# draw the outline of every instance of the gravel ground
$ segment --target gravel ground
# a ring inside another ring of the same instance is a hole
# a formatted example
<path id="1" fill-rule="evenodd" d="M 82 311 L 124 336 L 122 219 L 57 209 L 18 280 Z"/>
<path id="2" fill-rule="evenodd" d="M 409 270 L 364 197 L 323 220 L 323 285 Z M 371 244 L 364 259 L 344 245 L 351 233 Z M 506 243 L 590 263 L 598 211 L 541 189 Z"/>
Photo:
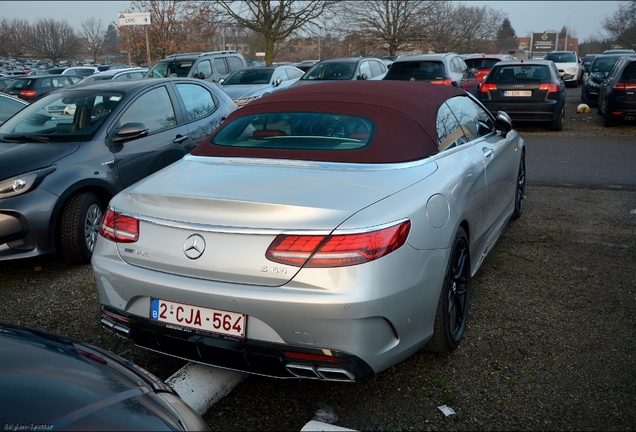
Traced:
<path id="1" fill-rule="evenodd" d="M 527 208 L 522 218 L 511 223 L 473 281 L 468 328 L 464 340 L 456 352 L 445 356 L 420 352 L 375 377 L 356 384 L 277 380 L 249 376 L 204 416 L 213 430 L 299 430 L 312 418 L 357 430 L 634 430 L 636 426 L 636 370 L 635 366 L 636 288 L 636 191 L 546 187 L 527 185 Z M 80 339 L 101 346 L 132 360 L 165 380 L 185 362 L 142 350 L 100 328 L 99 304 L 90 266 L 70 266 L 55 256 L 0 263 L 0 320 Z M 549 132 L 533 126 L 518 125 L 521 134 L 636 135 L 634 127 L 603 128 L 595 109 L 589 114 L 574 114 L 578 99 L 570 98 L 564 132 Z M 458 414 L 445 417 L 437 407 L 445 404 Z"/>

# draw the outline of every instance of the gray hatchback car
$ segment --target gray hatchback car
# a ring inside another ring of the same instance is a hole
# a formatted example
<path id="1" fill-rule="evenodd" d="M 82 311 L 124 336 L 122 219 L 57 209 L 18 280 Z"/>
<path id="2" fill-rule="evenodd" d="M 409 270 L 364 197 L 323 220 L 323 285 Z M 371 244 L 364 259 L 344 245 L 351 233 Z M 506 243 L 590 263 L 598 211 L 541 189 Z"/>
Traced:
<path id="1" fill-rule="evenodd" d="M 236 107 L 230 98 L 214 84 L 192 79 L 167 78 L 169 79 L 108 81 L 85 86 L 69 87 L 41 98 L 0 125 L 0 256 L 0 260 L 28 257 L 59 251 L 72 263 L 86 263 L 90 261 L 103 212 L 110 198 L 126 187 L 178 160 L 211 134 Z"/>

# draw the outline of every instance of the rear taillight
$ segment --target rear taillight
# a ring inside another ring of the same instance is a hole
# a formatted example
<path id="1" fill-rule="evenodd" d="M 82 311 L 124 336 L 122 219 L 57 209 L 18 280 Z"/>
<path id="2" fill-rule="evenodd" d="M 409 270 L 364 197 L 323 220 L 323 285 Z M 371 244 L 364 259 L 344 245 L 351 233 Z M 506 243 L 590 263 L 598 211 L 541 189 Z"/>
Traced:
<path id="1" fill-rule="evenodd" d="M 137 219 L 114 212 L 109 208 L 104 215 L 100 225 L 99 234 L 103 237 L 117 243 L 131 243 L 136 242 L 139 238 L 139 222 Z"/>
<path id="2" fill-rule="evenodd" d="M 497 90 L 497 88 L 496 84 L 492 83 L 483 83 L 480 88 L 480 92 L 484 93 L 488 93 L 491 90 Z"/>
<path id="3" fill-rule="evenodd" d="M 632 90 L 636 90 L 636 83 L 624 82 L 617 82 L 615 86 L 615 90 L 623 91 Z"/>
<path id="4" fill-rule="evenodd" d="M 20 92 L 20 96 L 25 97 L 35 97 L 36 95 L 36 91 L 34 90 L 21 90 Z"/>
<path id="5" fill-rule="evenodd" d="M 451 79 L 445 79 L 441 80 L 436 80 L 429 82 L 432 84 L 437 84 L 448 85 L 452 86 L 455 85 L 455 81 Z"/>
<path id="6" fill-rule="evenodd" d="M 279 235 L 271 244 L 266 253 L 266 258 L 275 262 L 300 267 L 317 268 L 350 266 L 369 262 L 385 256 L 401 247 L 406 241 L 410 228 L 410 220 L 403 223 L 379 230 L 361 233 L 325 236 L 303 235 Z"/>
<path id="7" fill-rule="evenodd" d="M 540 85 L 539 89 L 542 90 L 549 90 L 547 91 L 551 93 L 554 92 L 558 92 L 560 91 L 560 87 L 558 84 L 552 83 L 544 83 Z"/>

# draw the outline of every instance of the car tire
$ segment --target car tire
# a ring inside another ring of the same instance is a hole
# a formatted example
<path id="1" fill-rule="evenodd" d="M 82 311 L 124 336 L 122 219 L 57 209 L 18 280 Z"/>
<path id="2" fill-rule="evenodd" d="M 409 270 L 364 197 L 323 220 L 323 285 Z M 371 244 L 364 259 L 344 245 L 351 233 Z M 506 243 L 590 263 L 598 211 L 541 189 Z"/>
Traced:
<path id="1" fill-rule="evenodd" d="M 525 203 L 525 190 L 526 178 L 525 157 L 525 153 L 522 153 L 521 155 L 515 192 L 514 206 L 514 210 L 511 218 L 514 220 L 520 218 L 523 212 Z"/>
<path id="2" fill-rule="evenodd" d="M 561 131 L 563 130 L 563 126 L 565 113 L 565 108 L 563 108 L 560 116 L 556 119 L 550 123 L 550 129 L 556 131 Z"/>
<path id="3" fill-rule="evenodd" d="M 434 334 L 426 346 L 427 350 L 435 352 L 449 352 L 455 350 L 463 337 L 466 327 L 470 281 L 471 274 L 468 238 L 464 229 L 460 227 L 455 236 L 437 308 L 434 325 Z"/>
<path id="4" fill-rule="evenodd" d="M 65 205 L 61 213 L 59 237 L 63 256 L 69 263 L 76 264 L 88 264 L 91 260 L 98 234 L 99 227 L 104 210 L 104 205 L 98 197 L 92 192 L 82 192 L 72 196 Z"/>

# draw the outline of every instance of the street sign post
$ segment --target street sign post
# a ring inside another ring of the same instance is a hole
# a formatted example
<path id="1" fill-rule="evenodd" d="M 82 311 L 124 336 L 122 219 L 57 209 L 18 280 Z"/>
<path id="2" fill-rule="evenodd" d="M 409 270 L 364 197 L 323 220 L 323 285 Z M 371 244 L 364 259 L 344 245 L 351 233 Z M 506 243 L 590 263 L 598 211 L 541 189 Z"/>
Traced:
<path id="1" fill-rule="evenodd" d="M 120 13 L 118 17 L 120 26 L 147 26 L 151 25 L 151 16 L 150 12 L 142 12 L 138 13 Z M 144 27 L 145 32 L 147 52 L 147 57 L 148 67 L 150 67 L 150 60 L 149 41 L 148 36 L 147 27 Z M 128 65 L 131 66 L 130 51 L 130 38 L 128 34 Z"/>
<path id="2" fill-rule="evenodd" d="M 150 12 L 143 12 L 139 13 L 119 13 L 119 26 L 142 25 L 151 25 L 151 19 Z"/>

